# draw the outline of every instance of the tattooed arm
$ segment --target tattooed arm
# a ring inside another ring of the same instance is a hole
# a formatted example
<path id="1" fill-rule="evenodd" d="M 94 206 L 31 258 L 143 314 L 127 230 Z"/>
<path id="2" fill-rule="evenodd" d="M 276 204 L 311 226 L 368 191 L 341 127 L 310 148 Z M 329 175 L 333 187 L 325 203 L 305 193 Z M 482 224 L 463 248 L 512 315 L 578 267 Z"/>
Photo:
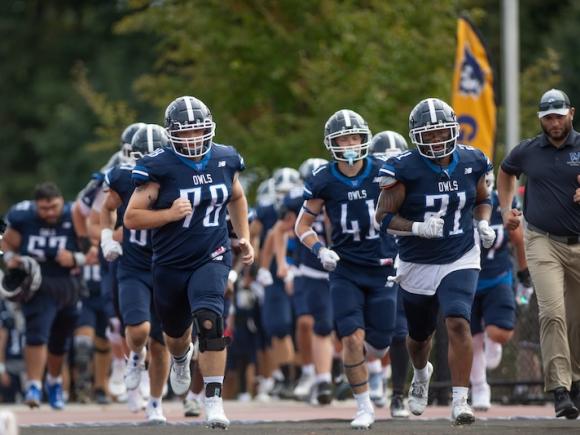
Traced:
<path id="1" fill-rule="evenodd" d="M 187 199 L 179 198 L 175 200 L 170 208 L 157 210 L 152 209 L 158 197 L 160 185 L 154 182 L 150 182 L 137 187 L 133 193 L 128 204 L 124 217 L 124 226 L 130 229 L 148 229 L 160 227 L 174 221 L 180 220 L 192 212 L 191 202 Z"/>
<path id="2" fill-rule="evenodd" d="M 375 219 L 379 227 L 387 215 L 393 215 L 388 226 L 387 230 L 390 234 L 401 235 L 412 235 L 412 230 L 413 222 L 406 219 L 397 214 L 404 201 L 406 193 L 404 184 L 397 182 L 390 187 L 382 188 L 378 201 L 378 205 L 375 214 Z"/>

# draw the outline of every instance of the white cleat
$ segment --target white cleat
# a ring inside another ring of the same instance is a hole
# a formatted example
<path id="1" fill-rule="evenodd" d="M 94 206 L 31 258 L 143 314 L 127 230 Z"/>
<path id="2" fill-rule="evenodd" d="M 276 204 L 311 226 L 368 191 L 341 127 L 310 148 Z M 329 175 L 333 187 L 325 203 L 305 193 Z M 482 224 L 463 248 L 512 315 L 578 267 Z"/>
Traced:
<path id="1" fill-rule="evenodd" d="M 195 397 L 191 399 L 184 398 L 183 403 L 184 417 L 196 417 L 200 416 L 201 412 L 201 402 L 199 398 Z"/>
<path id="2" fill-rule="evenodd" d="M 146 410 L 146 415 L 148 423 L 154 425 L 166 424 L 166 418 L 163 413 L 161 403 L 154 403 L 150 401 L 147 405 Z"/>
<path id="3" fill-rule="evenodd" d="M 126 395 L 127 391 L 124 380 L 124 375 L 126 364 L 124 359 L 113 359 L 111 369 L 111 373 L 108 384 L 108 389 L 111 395 L 117 398 L 117 401 L 123 401 L 118 398 Z"/>
<path id="4" fill-rule="evenodd" d="M 311 391 L 315 384 L 316 380 L 314 376 L 308 375 L 302 375 L 299 379 L 298 383 L 294 389 L 293 394 L 297 400 L 305 400 L 310 397 Z"/>
<path id="5" fill-rule="evenodd" d="M 386 404 L 387 400 L 383 384 L 383 376 L 382 371 L 378 373 L 373 373 L 369 374 L 369 390 L 370 398 L 374 405 L 382 409 Z"/>
<path id="6" fill-rule="evenodd" d="M 148 400 L 150 396 L 150 379 L 149 374 L 147 370 L 144 370 L 141 374 L 141 380 L 140 378 L 139 388 L 142 396 L 144 400 Z"/>
<path id="7" fill-rule="evenodd" d="M 139 412 L 146 408 L 146 402 L 144 401 L 138 388 L 127 391 L 127 405 L 130 412 L 135 413 Z"/>
<path id="8" fill-rule="evenodd" d="M 176 363 L 173 355 L 172 358 L 170 373 L 170 382 L 173 390 L 176 395 L 182 395 L 188 392 L 191 383 L 190 364 L 193 352 L 193 345 L 190 343 L 186 356 L 185 361 L 181 363 Z"/>
<path id="9" fill-rule="evenodd" d="M 466 398 L 461 400 L 455 401 L 452 404 L 452 408 L 451 419 L 454 425 L 467 425 L 471 424 L 475 422 L 475 417 L 472 408 L 468 405 Z"/>
<path id="10" fill-rule="evenodd" d="M 471 399 L 473 409 L 477 411 L 487 411 L 491 406 L 491 393 L 489 384 L 483 383 L 484 384 L 474 385 L 471 387 L 472 401 Z"/>
<path id="11" fill-rule="evenodd" d="M 230 423 L 229 419 L 226 416 L 223 407 L 223 401 L 221 397 L 213 396 L 215 397 L 205 398 L 204 401 L 206 422 L 206 426 L 213 428 L 226 429 L 229 427 Z"/>
<path id="12" fill-rule="evenodd" d="M 417 381 L 414 374 L 409 392 L 408 401 L 408 405 L 411 412 L 415 415 L 421 415 L 424 411 L 427 405 L 428 401 L 428 396 L 429 384 L 433 371 L 432 363 L 428 362 L 427 364 L 428 372 L 428 379 L 425 381 Z"/>
<path id="13" fill-rule="evenodd" d="M 138 388 L 141 382 L 142 374 L 145 370 L 144 358 L 143 360 L 127 360 L 126 365 L 124 376 L 124 382 L 127 390 L 133 390 Z"/>
<path id="14" fill-rule="evenodd" d="M 484 351 L 486 363 L 486 368 L 492 370 L 496 368 L 500 365 L 502 357 L 502 345 L 489 339 L 486 334 L 484 338 Z"/>
<path id="15" fill-rule="evenodd" d="M 363 407 L 358 409 L 354 419 L 351 421 L 350 425 L 352 429 L 361 430 L 365 430 L 370 429 L 375 420 L 375 416 L 372 408 Z"/>

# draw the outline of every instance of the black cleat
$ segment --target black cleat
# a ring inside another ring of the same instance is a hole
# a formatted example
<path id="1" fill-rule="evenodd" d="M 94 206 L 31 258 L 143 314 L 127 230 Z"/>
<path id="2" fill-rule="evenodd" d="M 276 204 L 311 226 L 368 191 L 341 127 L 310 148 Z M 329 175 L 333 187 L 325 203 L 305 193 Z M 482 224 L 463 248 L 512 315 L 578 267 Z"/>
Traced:
<path id="1" fill-rule="evenodd" d="M 553 391 L 554 395 L 554 402 L 556 417 L 565 417 L 568 419 L 576 419 L 579 414 L 578 408 L 573 403 L 567 390 L 563 387 L 559 387 Z"/>

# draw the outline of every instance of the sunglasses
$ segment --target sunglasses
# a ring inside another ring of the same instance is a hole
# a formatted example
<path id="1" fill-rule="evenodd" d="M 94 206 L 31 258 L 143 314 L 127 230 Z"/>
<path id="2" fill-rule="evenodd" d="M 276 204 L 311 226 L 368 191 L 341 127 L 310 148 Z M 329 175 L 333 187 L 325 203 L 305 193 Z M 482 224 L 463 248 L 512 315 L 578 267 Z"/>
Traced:
<path id="1" fill-rule="evenodd" d="M 564 101 L 552 101 L 550 102 L 544 102 L 539 104 L 539 110 L 541 111 L 545 111 L 551 109 L 558 109 L 567 108 L 571 106 Z"/>

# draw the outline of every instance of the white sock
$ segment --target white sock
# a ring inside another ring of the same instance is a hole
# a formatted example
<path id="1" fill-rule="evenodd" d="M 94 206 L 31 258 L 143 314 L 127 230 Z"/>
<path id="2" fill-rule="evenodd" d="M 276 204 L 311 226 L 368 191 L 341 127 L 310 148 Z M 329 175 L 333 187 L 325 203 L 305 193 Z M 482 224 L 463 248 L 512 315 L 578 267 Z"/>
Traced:
<path id="1" fill-rule="evenodd" d="M 415 367 L 414 368 L 414 374 L 416 379 L 423 382 L 429 380 L 428 364 L 426 364 L 423 368 L 419 369 Z"/>
<path id="2" fill-rule="evenodd" d="M 314 364 L 310 364 L 306 365 L 303 365 L 301 369 L 302 369 L 302 373 L 303 375 L 311 377 L 315 375 L 315 369 Z"/>
<path id="3" fill-rule="evenodd" d="M 467 401 L 468 394 L 469 388 L 467 387 L 452 387 L 452 398 L 453 402 Z"/>
<path id="4" fill-rule="evenodd" d="M 370 399 L 370 393 L 371 392 L 367 391 L 359 394 L 353 394 L 355 399 L 357 403 L 357 408 L 360 409 L 365 408 L 370 409 L 374 411 L 371 400 Z"/>
<path id="5" fill-rule="evenodd" d="M 316 383 L 326 382 L 331 383 L 331 373 L 329 372 L 325 373 L 320 373 L 316 375 Z"/>
<path id="6" fill-rule="evenodd" d="M 191 401 L 195 399 L 197 395 L 190 390 L 187 394 L 185 399 L 188 401 Z"/>
<path id="7" fill-rule="evenodd" d="M 470 380 L 472 385 L 480 385 L 486 383 L 486 362 L 484 350 L 484 333 L 479 333 L 474 335 L 472 339 L 473 343 L 473 360 L 472 367 L 470 375 Z"/>
<path id="8" fill-rule="evenodd" d="M 42 390 L 42 382 L 37 380 L 30 380 L 26 382 L 26 389 L 30 388 L 31 386 L 35 386 L 38 390 Z"/>
<path id="9" fill-rule="evenodd" d="M 49 385 L 62 384 L 62 376 L 53 377 L 52 375 L 48 374 L 47 373 L 46 380 L 47 384 Z"/>
<path id="10" fill-rule="evenodd" d="M 379 359 L 375 359 L 377 360 L 367 362 L 367 366 L 369 374 L 375 374 L 383 372 L 382 371 L 382 367 L 381 362 Z"/>

